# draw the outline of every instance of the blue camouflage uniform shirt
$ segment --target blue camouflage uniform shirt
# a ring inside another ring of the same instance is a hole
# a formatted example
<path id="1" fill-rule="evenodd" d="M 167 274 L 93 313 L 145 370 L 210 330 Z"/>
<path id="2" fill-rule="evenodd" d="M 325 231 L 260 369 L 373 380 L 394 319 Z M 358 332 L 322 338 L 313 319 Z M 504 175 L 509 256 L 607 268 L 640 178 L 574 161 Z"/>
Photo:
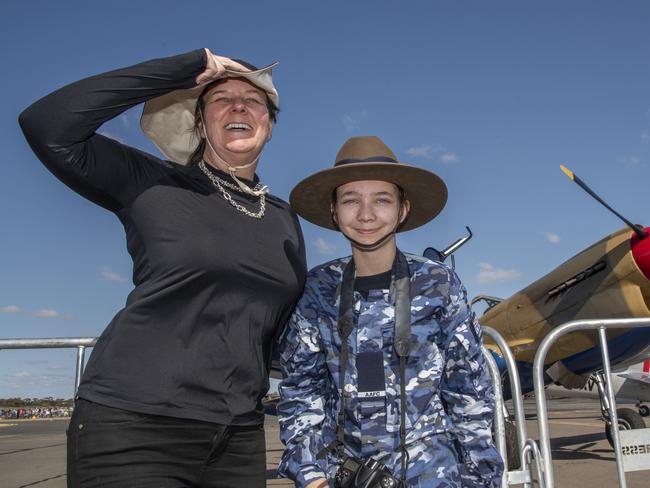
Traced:
<path id="1" fill-rule="evenodd" d="M 408 479 L 409 486 L 432 488 L 447 487 L 495 487 L 499 485 L 503 467 L 501 459 L 492 442 L 491 428 L 494 406 L 492 386 L 487 365 L 481 351 L 480 329 L 468 305 L 465 289 L 454 272 L 444 265 L 405 253 L 410 270 L 412 349 L 406 364 Z M 280 354 L 284 378 L 281 384 L 278 411 L 282 440 L 286 447 L 278 471 L 280 475 L 294 480 L 299 488 L 319 478 L 333 479 L 340 463 L 334 452 L 319 460 L 317 454 L 337 438 L 337 416 L 339 409 L 339 363 L 341 340 L 337 329 L 340 287 L 348 257 L 329 262 L 310 270 L 302 298 L 280 339 Z M 348 339 L 349 353 L 345 384 L 345 450 L 347 455 L 365 459 L 372 457 L 383 462 L 398 479 L 401 471 L 399 446 L 400 406 L 399 360 L 393 348 L 395 296 L 392 290 L 370 290 L 366 300 L 360 292 L 354 291 L 355 327 Z M 382 351 L 385 382 L 385 397 L 369 401 L 358 399 L 356 353 Z"/>

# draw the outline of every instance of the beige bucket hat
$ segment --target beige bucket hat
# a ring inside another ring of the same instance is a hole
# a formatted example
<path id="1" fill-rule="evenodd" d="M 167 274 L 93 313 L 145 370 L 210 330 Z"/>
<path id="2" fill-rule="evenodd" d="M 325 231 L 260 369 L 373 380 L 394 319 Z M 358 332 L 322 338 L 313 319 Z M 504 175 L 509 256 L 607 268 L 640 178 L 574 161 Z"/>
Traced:
<path id="1" fill-rule="evenodd" d="M 379 180 L 393 183 L 402 188 L 411 204 L 410 212 L 406 220 L 399 229 L 399 232 L 414 229 L 430 221 L 441 212 L 447 202 L 447 187 L 441 178 L 428 170 L 400 162 L 388 146 L 376 136 L 362 136 L 348 139 L 339 150 L 333 167 L 314 174 L 300 181 L 290 194 L 290 204 L 298 214 L 309 222 L 328 229 L 338 230 L 331 217 L 332 194 L 336 188 L 348 182 L 364 180 Z"/>
<path id="2" fill-rule="evenodd" d="M 168 159 L 181 164 L 187 164 L 189 158 L 198 146 L 201 140 L 195 132 L 195 112 L 198 99 L 209 83 L 204 83 L 193 88 L 176 90 L 146 102 L 143 111 L 140 122 L 141 127 L 144 132 Z M 233 60 L 254 69 L 247 72 L 227 70 L 224 77 L 243 78 L 264 91 L 274 106 L 279 109 L 279 96 L 272 79 L 272 71 L 277 62 L 260 69 L 239 60 Z"/>

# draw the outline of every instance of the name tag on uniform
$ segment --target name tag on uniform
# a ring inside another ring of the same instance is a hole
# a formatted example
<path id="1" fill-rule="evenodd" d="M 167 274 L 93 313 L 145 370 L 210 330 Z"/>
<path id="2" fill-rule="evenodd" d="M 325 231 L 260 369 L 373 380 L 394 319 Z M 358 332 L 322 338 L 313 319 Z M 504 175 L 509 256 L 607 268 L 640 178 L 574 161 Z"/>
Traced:
<path id="1" fill-rule="evenodd" d="M 375 352 L 369 352 L 357 353 L 356 358 L 356 364 L 358 376 L 357 387 L 358 385 L 358 398 L 361 400 L 366 400 L 382 399 L 386 396 L 385 387 L 385 380 L 383 362 L 383 354 L 380 350 Z"/>

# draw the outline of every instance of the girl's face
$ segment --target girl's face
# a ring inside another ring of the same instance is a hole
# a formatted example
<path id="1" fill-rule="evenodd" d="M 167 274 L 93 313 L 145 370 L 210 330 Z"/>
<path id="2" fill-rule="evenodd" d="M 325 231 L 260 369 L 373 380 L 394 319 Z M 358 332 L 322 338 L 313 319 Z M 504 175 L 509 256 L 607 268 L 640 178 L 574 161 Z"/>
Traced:
<path id="1" fill-rule="evenodd" d="M 409 201 L 400 202 L 399 190 L 395 184 L 383 181 L 373 180 L 364 180 L 347 183 L 337 188 L 336 193 L 336 201 L 332 206 L 333 217 L 342 232 L 350 239 L 364 245 L 372 245 L 394 231 L 407 216 L 409 208 Z M 385 242 L 391 242 L 390 238 Z"/>

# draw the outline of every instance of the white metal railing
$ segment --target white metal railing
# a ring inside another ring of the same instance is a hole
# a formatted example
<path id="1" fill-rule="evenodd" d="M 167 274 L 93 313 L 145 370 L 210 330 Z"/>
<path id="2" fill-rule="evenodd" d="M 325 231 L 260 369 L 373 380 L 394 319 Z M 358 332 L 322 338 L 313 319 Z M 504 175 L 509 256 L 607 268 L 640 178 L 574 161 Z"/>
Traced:
<path id="1" fill-rule="evenodd" d="M 505 428 L 505 420 L 502 407 L 503 403 L 502 384 L 499 370 L 495 360 L 489 350 L 483 347 L 483 353 L 488 364 L 493 386 L 495 406 L 494 425 L 494 431 L 495 443 L 504 463 L 504 474 L 500 483 L 501 488 L 508 488 L 507 478 L 508 466 L 507 446 Z"/>
<path id="2" fill-rule="evenodd" d="M 606 329 L 634 328 L 650 327 L 650 318 L 629 318 L 627 319 L 617 319 L 581 320 L 569 322 L 559 326 L 550 331 L 538 347 L 533 364 L 533 375 L 537 412 L 537 416 L 542 459 L 544 468 L 543 475 L 547 488 L 554 488 L 553 471 L 547 408 L 544 390 L 544 368 L 546 355 L 555 341 L 560 337 L 573 331 L 598 329 L 599 339 L 603 363 L 604 375 L 606 379 L 606 390 L 609 407 L 610 431 L 612 436 L 616 458 L 619 486 L 625 488 L 626 484 L 618 428 L 615 397 L 611 382 L 611 368 L 606 333 Z"/>
<path id="3" fill-rule="evenodd" d="M 500 349 L 508 371 L 515 417 L 517 445 L 521 466 L 519 471 L 508 471 L 504 421 L 505 408 L 502 393 L 501 377 L 496 362 L 487 349 L 483 349 L 495 388 L 495 428 L 497 448 L 504 459 L 505 467 L 501 487 L 506 488 L 512 484 L 524 484 L 525 488 L 532 487 L 532 478 L 531 465 L 535 460 L 537 475 L 537 482 L 541 488 L 554 488 L 554 484 L 546 399 L 544 391 L 544 366 L 546 355 L 555 341 L 560 337 L 573 331 L 598 329 L 605 377 L 607 398 L 610 408 L 609 415 L 611 432 L 616 455 L 619 484 L 620 488 L 626 488 L 619 434 L 615 398 L 611 383 L 611 368 L 605 329 L 635 328 L 650 327 L 650 317 L 629 319 L 610 319 L 573 321 L 554 328 L 539 345 L 533 364 L 533 376 L 539 434 L 539 448 L 536 441 L 528 438 L 519 375 L 514 357 L 504 338 L 495 329 L 486 326 L 482 328 L 484 334 L 492 339 Z M 13 339 L 0 339 L 0 350 L 7 349 L 77 348 L 77 352 L 74 390 L 75 396 L 83 373 L 85 349 L 96 345 L 97 337 L 80 337 L 76 338 Z"/>
<path id="4" fill-rule="evenodd" d="M 530 488 L 532 479 L 531 466 L 533 459 L 536 463 L 539 471 L 539 459 L 536 455 L 537 451 L 528 446 L 528 440 L 521 388 L 520 378 L 514 357 L 503 336 L 492 327 L 482 327 L 483 334 L 491 338 L 501 351 L 508 373 L 511 390 L 511 394 L 515 418 L 515 423 L 517 442 L 517 450 L 520 461 L 520 469 L 511 471 L 509 470 L 505 432 L 505 428 L 500 427 L 505 424 L 504 413 L 506 409 L 501 391 L 502 387 L 500 375 L 496 364 L 489 351 L 484 350 L 492 373 L 492 377 L 495 388 L 495 433 L 497 447 L 504 461 L 504 473 L 501 484 L 502 488 L 515 484 L 523 484 L 525 488 Z M 543 479 L 540 486 L 544 488 Z"/>
<path id="5" fill-rule="evenodd" d="M 80 383 L 83 372 L 84 364 L 85 349 L 94 346 L 98 338 L 92 337 L 80 337 L 78 338 L 50 338 L 28 339 L 0 339 L 0 350 L 5 349 L 33 349 L 66 348 L 75 348 L 77 349 L 74 391 L 73 399 L 76 397 L 76 393 Z"/>

